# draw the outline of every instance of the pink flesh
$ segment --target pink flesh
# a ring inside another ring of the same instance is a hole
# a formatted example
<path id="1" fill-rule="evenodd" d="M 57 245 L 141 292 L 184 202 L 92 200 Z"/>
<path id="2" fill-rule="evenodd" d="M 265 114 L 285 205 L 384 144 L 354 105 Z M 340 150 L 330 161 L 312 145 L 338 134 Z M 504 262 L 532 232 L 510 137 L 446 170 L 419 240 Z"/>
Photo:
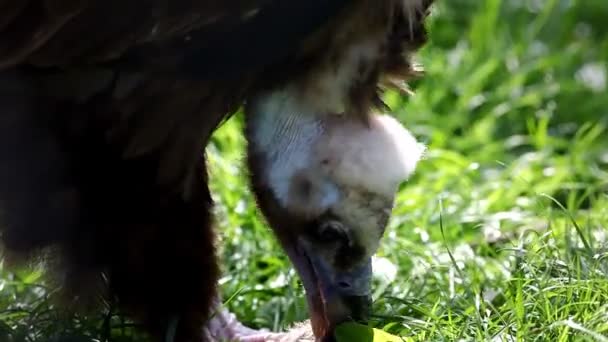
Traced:
<path id="1" fill-rule="evenodd" d="M 250 342 L 271 342 L 314 341 L 315 339 L 312 333 L 309 322 L 307 322 L 297 325 L 286 332 L 272 332 L 265 330 L 257 330 L 249 328 L 239 322 L 235 315 L 224 308 L 220 308 L 204 328 L 204 333 L 207 340 L 216 342 L 225 341 Z"/>

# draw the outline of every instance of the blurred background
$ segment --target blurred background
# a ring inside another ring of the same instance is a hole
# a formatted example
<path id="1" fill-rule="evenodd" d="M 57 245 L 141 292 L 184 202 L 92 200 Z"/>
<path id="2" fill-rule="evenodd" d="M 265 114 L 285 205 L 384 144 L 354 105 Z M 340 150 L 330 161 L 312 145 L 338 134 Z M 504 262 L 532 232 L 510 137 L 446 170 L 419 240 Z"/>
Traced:
<path id="1" fill-rule="evenodd" d="M 608 0 L 437 0 L 429 23 L 430 41 L 417 57 L 426 70 L 425 77 L 411 85 L 416 95 L 405 98 L 389 92 L 386 98 L 394 113 L 429 149 L 417 172 L 400 190 L 391 222 L 374 264 L 376 274 L 375 313 L 372 324 L 413 341 L 573 341 L 608 341 L 608 266 L 606 245 L 608 229 L 608 101 L 607 80 L 608 56 Z M 240 114 L 218 129 L 207 151 L 217 212 L 218 244 L 224 263 L 221 290 L 229 308 L 249 326 L 279 330 L 307 317 L 302 286 L 258 212 L 247 186 Z M 114 314 L 92 317 L 71 316 L 54 308 L 48 299 L 51 290 L 46 288 L 37 269 L 11 273 L 0 267 L 0 341 L 58 341 L 69 335 L 88 342 L 110 333 L 113 341 L 137 341 L 130 324 Z M 175 282 L 188 282 L 187 271 Z"/>

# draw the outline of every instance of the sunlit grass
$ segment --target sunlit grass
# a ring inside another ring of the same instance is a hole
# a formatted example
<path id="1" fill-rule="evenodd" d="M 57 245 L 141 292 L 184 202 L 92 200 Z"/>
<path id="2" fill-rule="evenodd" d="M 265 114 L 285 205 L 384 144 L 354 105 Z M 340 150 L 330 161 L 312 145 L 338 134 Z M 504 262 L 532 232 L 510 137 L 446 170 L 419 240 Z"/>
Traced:
<path id="1" fill-rule="evenodd" d="M 413 86 L 417 94 L 409 99 L 390 94 L 386 97 L 395 114 L 430 149 L 413 178 L 404 184 L 398 196 L 393 216 L 376 261 L 375 316 L 371 324 L 414 341 L 573 341 L 608 341 L 608 101 L 606 82 L 608 62 L 608 1 L 498 1 L 455 0 L 438 2 L 429 27 L 431 43 L 418 55 L 428 74 Z M 226 298 L 238 293 L 228 306 L 250 326 L 281 329 L 307 317 L 303 291 L 292 268 L 257 211 L 246 185 L 240 116 L 217 131 L 208 152 L 217 216 L 218 244 L 223 262 L 222 292 Z M 33 336 L 30 341 L 39 341 L 64 329 L 59 316 L 44 303 L 45 291 L 38 289 L 39 275 L 25 272 L 18 277 L 4 272 L 0 278 L 0 342 L 4 332 L 22 331 Z M 103 317 L 94 317 L 81 324 L 90 331 L 101 331 Z"/>

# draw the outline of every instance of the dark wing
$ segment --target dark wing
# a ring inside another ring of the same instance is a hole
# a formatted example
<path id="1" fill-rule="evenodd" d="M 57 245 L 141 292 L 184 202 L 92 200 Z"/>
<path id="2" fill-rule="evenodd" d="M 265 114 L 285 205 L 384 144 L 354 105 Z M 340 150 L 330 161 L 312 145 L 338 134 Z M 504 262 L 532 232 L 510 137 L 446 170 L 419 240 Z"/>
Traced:
<path id="1" fill-rule="evenodd" d="M 183 36 L 195 29 L 212 31 L 239 25 L 239 21 L 249 13 L 264 5 L 270 0 L 209 0 L 203 1 L 181 0 L 132 0 L 128 1 L 114 0 L 1 0 L 0 4 L 0 42 L 1 60 L 0 67 L 4 68 L 22 63 L 29 63 L 40 66 L 63 66 L 92 64 L 119 58 L 128 49 L 146 42 L 160 42 Z"/>
<path id="2" fill-rule="evenodd" d="M 65 294 L 89 298 L 92 290 L 97 295 L 99 270 L 108 276 L 111 293 L 162 335 L 170 314 L 181 314 L 180 324 L 200 333 L 217 277 L 209 210 L 211 201 L 201 157 L 204 146 L 216 126 L 239 107 L 253 86 L 258 71 L 287 55 L 298 42 L 349 0 L 0 0 L 0 221 L 1 250 L 17 257 L 51 247 L 59 254 Z M 181 275 L 175 265 L 191 270 L 186 282 L 176 281 Z"/>
<path id="3" fill-rule="evenodd" d="M 278 0 L 32 0 L 0 0 L 0 70 L 17 68 L 36 83 L 37 92 L 69 102 L 75 102 L 89 117 L 93 100 L 95 109 L 103 119 L 108 136 L 123 148 L 125 157 L 135 157 L 153 153 L 159 158 L 159 182 L 183 189 L 203 145 L 220 122 L 240 106 L 249 88 L 255 72 L 289 54 L 298 43 L 346 4 L 348 0 L 283 1 Z"/>

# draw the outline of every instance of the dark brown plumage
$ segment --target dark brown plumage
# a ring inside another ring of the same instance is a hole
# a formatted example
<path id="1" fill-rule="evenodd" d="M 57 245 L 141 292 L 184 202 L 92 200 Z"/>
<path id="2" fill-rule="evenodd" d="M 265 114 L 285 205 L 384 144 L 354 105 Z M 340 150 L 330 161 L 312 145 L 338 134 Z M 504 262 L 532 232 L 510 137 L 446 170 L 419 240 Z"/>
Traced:
<path id="1" fill-rule="evenodd" d="M 0 200 L 3 253 L 18 261 L 47 252 L 67 299 L 87 302 L 99 293 L 117 300 L 131 315 L 147 324 L 149 333 L 159 339 L 175 317 L 179 318 L 176 341 L 201 341 L 201 328 L 209 314 L 218 272 L 214 251 L 210 198 L 203 149 L 213 131 L 245 102 L 277 89 L 291 86 L 301 102 L 327 113 L 348 113 L 365 119 L 374 106 L 382 105 L 379 96 L 383 88 L 405 80 L 416 74 L 408 57 L 427 40 L 423 24 L 431 0 L 350 0 L 283 2 L 276 0 L 128 0 L 0 0 Z M 269 190 L 254 182 L 261 201 Z M 189 270 L 184 278 L 177 265 Z"/>

